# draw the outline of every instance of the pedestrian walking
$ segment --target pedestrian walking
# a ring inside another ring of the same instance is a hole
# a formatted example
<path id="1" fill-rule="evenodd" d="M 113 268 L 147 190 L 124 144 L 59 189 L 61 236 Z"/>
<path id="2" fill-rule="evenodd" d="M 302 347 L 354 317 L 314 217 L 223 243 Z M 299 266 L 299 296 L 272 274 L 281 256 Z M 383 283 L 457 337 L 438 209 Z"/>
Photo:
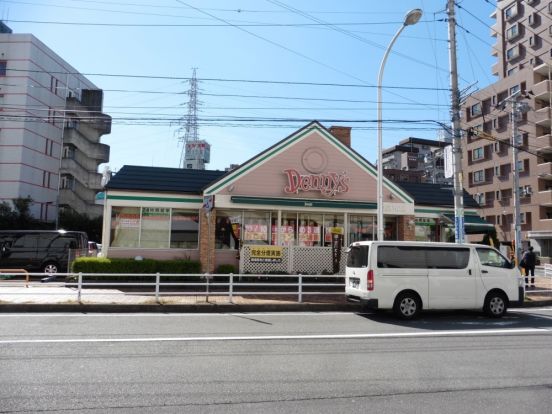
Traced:
<path id="1" fill-rule="evenodd" d="M 533 247 L 530 246 L 524 254 L 520 264 L 524 268 L 525 280 L 525 286 L 528 287 L 529 285 L 529 275 L 531 278 L 530 283 L 533 288 L 535 285 L 535 275 L 536 255 L 533 250 Z"/>

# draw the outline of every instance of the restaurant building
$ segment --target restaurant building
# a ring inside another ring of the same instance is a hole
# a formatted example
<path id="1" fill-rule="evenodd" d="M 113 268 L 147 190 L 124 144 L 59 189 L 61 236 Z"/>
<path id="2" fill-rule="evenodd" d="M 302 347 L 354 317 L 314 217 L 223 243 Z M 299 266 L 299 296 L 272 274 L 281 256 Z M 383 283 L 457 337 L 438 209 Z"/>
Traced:
<path id="1" fill-rule="evenodd" d="M 241 273 L 278 272 L 314 274 L 343 273 L 345 260 L 344 248 L 351 242 L 377 239 L 376 210 L 376 168 L 351 148 L 350 127 L 325 127 L 314 121 L 229 172 L 156 167 L 124 166 L 106 186 L 102 243 L 106 257 L 149 257 L 159 259 L 187 258 L 201 261 L 204 272 L 214 272 L 222 265 L 232 265 Z M 441 185 L 417 184 L 425 187 L 405 189 L 403 185 L 384 179 L 385 238 L 391 240 L 421 240 L 448 241 L 454 233 L 449 216 L 454 214 L 452 190 Z M 465 200 L 467 229 L 482 233 L 491 227 L 476 215 L 477 204 L 466 192 Z"/>

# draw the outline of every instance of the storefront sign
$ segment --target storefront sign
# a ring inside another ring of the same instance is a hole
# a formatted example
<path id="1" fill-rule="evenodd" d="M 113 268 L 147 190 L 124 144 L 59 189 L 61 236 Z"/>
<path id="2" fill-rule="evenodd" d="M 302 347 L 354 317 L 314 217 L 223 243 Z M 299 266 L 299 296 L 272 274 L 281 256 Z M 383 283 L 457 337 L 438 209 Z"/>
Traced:
<path id="1" fill-rule="evenodd" d="M 281 263 L 283 256 L 283 247 L 277 246 L 253 245 L 255 246 L 251 246 L 250 255 L 250 261 L 254 263 Z"/>
<path id="2" fill-rule="evenodd" d="M 349 191 L 349 181 L 350 179 L 344 172 L 340 174 L 333 172 L 329 172 L 325 174 L 300 174 L 296 169 L 288 169 L 284 170 L 288 183 L 284 188 L 284 192 L 290 194 L 295 194 L 301 191 L 309 192 L 310 191 L 319 191 L 325 196 L 332 197 L 339 193 L 345 193 Z"/>
<path id="3" fill-rule="evenodd" d="M 396 203 L 384 202 L 384 209 L 383 209 L 385 214 L 410 215 L 414 215 L 414 205 L 406 203 Z"/>

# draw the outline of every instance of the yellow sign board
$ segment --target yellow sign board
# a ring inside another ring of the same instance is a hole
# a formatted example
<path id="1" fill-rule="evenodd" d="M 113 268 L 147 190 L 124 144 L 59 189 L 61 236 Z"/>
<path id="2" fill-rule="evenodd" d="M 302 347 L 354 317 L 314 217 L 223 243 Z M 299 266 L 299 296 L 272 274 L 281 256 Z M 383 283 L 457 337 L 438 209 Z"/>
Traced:
<path id="1" fill-rule="evenodd" d="M 252 245 L 250 248 L 250 261 L 260 263 L 281 263 L 283 256 L 283 249 L 281 246 L 263 245 Z"/>

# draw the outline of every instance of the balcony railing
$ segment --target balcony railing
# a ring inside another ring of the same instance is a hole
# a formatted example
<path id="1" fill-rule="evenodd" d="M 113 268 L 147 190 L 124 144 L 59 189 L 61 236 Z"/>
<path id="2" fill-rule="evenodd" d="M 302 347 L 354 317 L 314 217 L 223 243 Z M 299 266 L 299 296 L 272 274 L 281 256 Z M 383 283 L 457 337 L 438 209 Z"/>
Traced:
<path id="1" fill-rule="evenodd" d="M 552 135 L 550 134 L 545 134 L 547 135 L 538 136 L 536 139 L 536 151 L 541 154 L 552 153 Z"/>
<path id="2" fill-rule="evenodd" d="M 538 196 L 540 206 L 541 205 L 552 205 L 552 190 L 546 190 L 544 191 L 539 191 Z"/>
<path id="3" fill-rule="evenodd" d="M 532 90 L 535 99 L 539 99 L 545 101 L 550 102 L 550 97 L 552 92 L 551 87 L 551 81 L 549 80 L 545 80 L 533 85 Z"/>
<path id="4" fill-rule="evenodd" d="M 537 167 L 537 174 L 539 178 L 548 180 L 552 180 L 552 162 L 548 162 L 546 163 L 538 164 Z"/>
<path id="5" fill-rule="evenodd" d="M 534 111 L 535 123 L 540 126 L 549 127 L 551 126 L 551 112 L 550 107 L 545 107 Z"/>

